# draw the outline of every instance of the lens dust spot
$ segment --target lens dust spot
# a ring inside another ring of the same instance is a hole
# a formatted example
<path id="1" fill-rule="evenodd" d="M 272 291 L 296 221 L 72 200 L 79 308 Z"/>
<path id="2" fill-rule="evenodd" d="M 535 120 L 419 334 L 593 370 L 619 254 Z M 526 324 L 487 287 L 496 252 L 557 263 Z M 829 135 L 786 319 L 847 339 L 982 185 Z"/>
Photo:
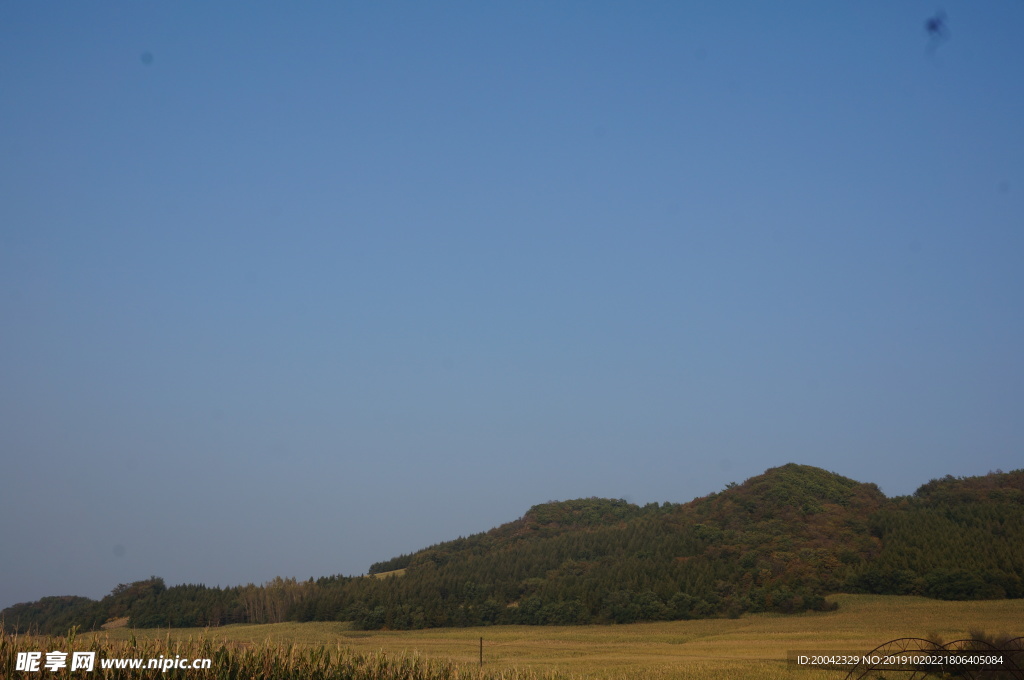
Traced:
<path id="1" fill-rule="evenodd" d="M 148 51 L 144 51 L 139 58 L 144 65 L 148 66 L 152 64 L 154 60 L 153 54 Z"/>

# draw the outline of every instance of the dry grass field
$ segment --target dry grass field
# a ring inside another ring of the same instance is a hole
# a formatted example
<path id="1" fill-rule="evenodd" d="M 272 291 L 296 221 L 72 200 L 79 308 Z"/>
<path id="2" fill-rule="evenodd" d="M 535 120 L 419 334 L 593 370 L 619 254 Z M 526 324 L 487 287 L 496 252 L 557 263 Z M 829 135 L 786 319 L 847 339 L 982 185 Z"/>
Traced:
<path id="1" fill-rule="evenodd" d="M 968 636 L 970 631 L 1024 635 L 1024 600 L 946 602 L 914 597 L 837 595 L 838 611 L 795 615 L 749 615 L 738 618 L 606 626 L 564 627 L 495 627 L 409 631 L 358 631 L 343 623 L 294 623 L 228 626 L 214 629 L 140 630 L 116 629 L 93 634 L 113 642 L 135 636 L 173 641 L 199 638 L 239 648 L 273 645 L 303 647 L 349 648 L 359 653 L 384 653 L 450 661 L 465 669 L 477 665 L 480 637 L 484 638 L 484 676 L 511 678 L 537 677 L 658 679 L 703 679 L 770 680 L 793 678 L 801 680 L 841 680 L 843 673 L 792 668 L 786 664 L 787 651 L 831 650 L 864 653 L 893 638 L 941 636 L 947 641 Z"/>

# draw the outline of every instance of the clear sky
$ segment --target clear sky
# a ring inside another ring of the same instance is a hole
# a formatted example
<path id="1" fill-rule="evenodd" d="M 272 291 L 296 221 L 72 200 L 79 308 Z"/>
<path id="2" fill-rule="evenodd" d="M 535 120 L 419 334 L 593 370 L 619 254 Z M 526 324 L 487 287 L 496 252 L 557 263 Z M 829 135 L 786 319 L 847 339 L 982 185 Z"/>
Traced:
<path id="1" fill-rule="evenodd" d="M 787 462 L 813 464 L 903 495 L 934 477 L 1024 467 L 1024 2 L 406 2 L 10 2 L 0 6 L 0 605 L 60 594 L 101 597 L 119 583 L 160 575 L 170 583 L 236 584 L 365 572 L 370 563 L 513 520 L 537 502 L 597 495 L 636 502 L 687 501 Z M 942 10 L 939 32 L 924 28 Z"/>

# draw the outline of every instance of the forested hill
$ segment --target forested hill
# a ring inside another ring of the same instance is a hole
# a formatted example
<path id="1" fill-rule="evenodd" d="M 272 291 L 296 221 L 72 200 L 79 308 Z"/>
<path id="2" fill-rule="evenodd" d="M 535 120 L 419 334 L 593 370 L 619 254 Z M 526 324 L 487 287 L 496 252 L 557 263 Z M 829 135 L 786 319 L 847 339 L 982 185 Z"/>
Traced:
<path id="1" fill-rule="evenodd" d="M 525 624 L 612 623 L 736 615 L 750 611 L 794 612 L 828 607 L 823 596 L 839 591 L 921 595 L 945 599 L 1024 598 L 1024 470 L 967 478 L 946 477 L 926 483 L 913 496 L 888 499 L 876 488 L 814 467 L 788 464 L 690 503 L 635 505 L 619 500 L 592 498 L 535 505 L 520 519 L 487 531 L 374 564 L 366 577 L 329 577 L 301 582 L 283 578 L 264 585 L 220 589 L 194 585 L 168 587 L 158 578 L 122 586 L 99 602 L 81 598 L 50 598 L 9 608 L 2 613 L 8 629 L 62 632 L 71 624 L 92 628 L 112 618 L 128 616 L 134 626 L 201 626 L 240 622 L 351 620 L 363 628 Z"/>

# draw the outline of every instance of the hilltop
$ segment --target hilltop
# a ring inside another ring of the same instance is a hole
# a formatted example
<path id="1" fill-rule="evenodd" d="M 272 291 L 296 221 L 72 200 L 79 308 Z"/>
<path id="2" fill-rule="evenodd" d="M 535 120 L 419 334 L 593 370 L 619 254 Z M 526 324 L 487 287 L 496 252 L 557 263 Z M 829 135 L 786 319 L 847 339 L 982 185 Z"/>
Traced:
<path id="1" fill-rule="evenodd" d="M 248 622 L 350 620 L 364 628 L 411 628 L 466 625 L 614 623 L 727 616 L 760 611 L 792 612 L 828 608 L 824 595 L 836 592 L 921 595 L 943 599 L 1024 598 L 1024 470 L 966 478 L 944 477 L 925 484 L 912 496 L 889 499 L 872 483 L 863 483 L 811 466 L 788 464 L 690 502 L 635 505 L 622 500 L 591 498 L 546 503 L 530 508 L 522 517 L 488 531 L 442 543 L 371 565 L 369 577 L 334 576 L 303 582 L 281 578 L 265 585 L 221 589 L 195 585 L 166 587 L 160 578 L 121 586 L 100 602 L 78 598 L 49 598 L 4 610 L 7 626 L 23 630 L 32 625 L 53 630 L 74 622 L 91 629 L 111 618 L 129 616 L 132 626 L 182 626 Z"/>

